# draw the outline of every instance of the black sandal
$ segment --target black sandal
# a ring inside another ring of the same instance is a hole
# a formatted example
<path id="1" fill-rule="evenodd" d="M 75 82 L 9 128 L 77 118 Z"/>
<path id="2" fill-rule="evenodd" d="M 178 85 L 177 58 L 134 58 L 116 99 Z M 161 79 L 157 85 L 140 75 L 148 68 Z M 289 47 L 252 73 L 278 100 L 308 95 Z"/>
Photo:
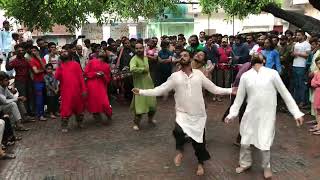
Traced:
<path id="1" fill-rule="evenodd" d="M 18 141 L 22 140 L 22 137 L 20 136 L 14 136 L 10 139 L 13 141 Z"/>
<path id="2" fill-rule="evenodd" d="M 24 123 L 29 123 L 36 122 L 36 120 L 34 119 L 27 119 L 22 122 Z"/>
<path id="3" fill-rule="evenodd" d="M 8 148 L 3 144 L 2 143 L 1 148 L 2 150 L 6 150 Z M 5 144 L 6 144 L 6 143 L 5 142 Z"/>
<path id="4" fill-rule="evenodd" d="M 4 145 L 8 147 L 9 146 L 11 146 L 15 144 L 15 141 L 9 141 Z"/>
<path id="5" fill-rule="evenodd" d="M 315 128 L 311 128 L 310 127 L 309 132 L 315 132 L 320 130 L 320 129 L 317 129 L 317 127 L 313 127 Z"/>
<path id="6" fill-rule="evenodd" d="M 320 135 L 320 130 L 318 130 L 311 133 L 314 135 Z"/>
<path id="7" fill-rule="evenodd" d="M 13 154 L 8 154 L 7 153 L 3 154 L 1 157 L 0 155 L 0 160 L 6 160 L 10 159 L 14 159 L 17 157 Z"/>
<path id="8" fill-rule="evenodd" d="M 29 131 L 30 129 L 29 128 L 21 127 L 16 127 L 16 131 Z"/>

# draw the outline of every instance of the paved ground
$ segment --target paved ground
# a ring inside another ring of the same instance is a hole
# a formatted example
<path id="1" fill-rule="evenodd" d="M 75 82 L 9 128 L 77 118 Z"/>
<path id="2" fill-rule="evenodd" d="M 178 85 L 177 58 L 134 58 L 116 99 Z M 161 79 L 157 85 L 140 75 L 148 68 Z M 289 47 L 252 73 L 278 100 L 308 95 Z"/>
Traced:
<path id="1" fill-rule="evenodd" d="M 231 180 L 254 180 L 262 179 L 261 170 L 257 163 L 249 172 L 239 175 L 235 174 L 234 170 L 237 165 L 239 149 L 231 144 L 236 136 L 238 127 L 237 123 L 227 126 L 220 121 L 227 103 L 208 103 L 208 109 L 207 138 L 208 148 L 213 158 L 206 163 L 206 175 L 200 178 L 195 176 L 196 161 L 191 145 L 187 146 L 182 166 L 178 168 L 173 165 L 173 158 L 175 154 L 174 140 L 171 134 L 174 121 L 174 105 L 173 100 L 165 101 L 160 101 L 157 115 L 158 125 L 155 129 L 148 126 L 144 120 L 141 132 L 134 132 L 131 128 L 131 115 L 128 110 L 128 106 L 114 105 L 114 111 L 113 124 L 107 127 L 101 125 L 87 116 L 86 121 L 86 128 L 82 130 L 74 128 L 69 134 L 60 134 L 58 120 L 51 120 L 47 122 L 39 122 L 26 125 L 33 129 L 32 131 L 22 134 L 24 139 L 11 149 L 17 154 L 17 159 L 9 161 L 0 161 L 0 179 L 18 180 L 23 179 L 37 180 L 48 179 L 81 179 L 99 180 L 110 179 L 169 180 L 173 179 L 190 180 L 204 179 Z M 285 180 L 320 180 L 320 137 L 312 136 L 307 133 L 306 126 L 297 130 L 293 119 L 288 115 L 279 113 L 278 117 L 276 138 L 272 151 L 272 165 L 274 172 L 274 179 Z M 258 152 L 254 156 L 259 159 Z"/>

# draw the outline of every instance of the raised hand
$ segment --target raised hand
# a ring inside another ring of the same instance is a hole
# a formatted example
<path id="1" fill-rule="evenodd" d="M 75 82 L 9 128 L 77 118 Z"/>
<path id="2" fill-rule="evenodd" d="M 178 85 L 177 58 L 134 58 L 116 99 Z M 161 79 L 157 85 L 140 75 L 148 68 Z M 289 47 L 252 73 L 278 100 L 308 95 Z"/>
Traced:
<path id="1" fill-rule="evenodd" d="M 233 122 L 233 121 L 232 117 L 231 119 L 226 117 L 224 121 L 225 123 L 229 124 Z"/>
<path id="2" fill-rule="evenodd" d="M 98 71 L 100 72 L 97 72 L 97 76 L 101 77 L 105 75 L 104 74 L 102 71 Z"/>
<path id="3" fill-rule="evenodd" d="M 301 117 L 296 119 L 296 123 L 297 127 L 299 127 L 303 125 L 304 120 L 303 116 Z"/>
<path id="4" fill-rule="evenodd" d="M 140 89 L 136 88 L 133 88 L 132 91 L 135 95 L 139 95 L 139 93 Z"/>
<path id="5" fill-rule="evenodd" d="M 237 94 L 238 87 L 237 89 L 237 87 L 233 87 L 232 89 L 232 93 L 230 94 L 235 95 Z"/>
<path id="6" fill-rule="evenodd" d="M 17 100 L 24 102 L 28 99 L 27 98 L 23 96 L 21 96 L 17 98 L 19 99 Z"/>

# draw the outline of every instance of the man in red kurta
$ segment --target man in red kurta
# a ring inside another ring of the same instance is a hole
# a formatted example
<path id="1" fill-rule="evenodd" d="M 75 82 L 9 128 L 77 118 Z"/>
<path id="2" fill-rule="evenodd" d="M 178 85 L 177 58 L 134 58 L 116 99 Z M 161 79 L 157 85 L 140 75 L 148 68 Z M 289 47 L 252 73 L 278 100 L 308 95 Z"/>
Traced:
<path id="1" fill-rule="evenodd" d="M 111 78 L 110 75 L 111 72 L 110 67 L 107 62 L 108 58 L 107 59 L 107 54 L 103 51 L 101 51 L 98 56 L 98 58 L 90 60 L 87 65 L 85 69 L 85 73 L 87 89 L 88 94 L 87 95 L 87 109 L 89 112 L 94 114 L 95 118 L 104 119 L 103 115 L 106 115 L 110 121 L 110 119 L 112 115 L 112 109 L 109 102 L 108 93 L 108 87 L 110 83 Z"/>
<path id="2" fill-rule="evenodd" d="M 66 47 L 62 48 L 60 58 L 62 62 L 56 70 L 55 77 L 60 83 L 60 87 L 61 101 L 60 111 L 62 122 L 62 132 L 68 132 L 67 125 L 68 127 L 68 121 L 70 117 L 74 114 L 76 115 L 76 119 L 79 127 L 83 127 L 82 126 L 84 107 L 84 97 L 86 96 L 86 92 L 84 80 L 82 70 L 80 66 L 76 61 L 72 61 L 70 56 Z"/>

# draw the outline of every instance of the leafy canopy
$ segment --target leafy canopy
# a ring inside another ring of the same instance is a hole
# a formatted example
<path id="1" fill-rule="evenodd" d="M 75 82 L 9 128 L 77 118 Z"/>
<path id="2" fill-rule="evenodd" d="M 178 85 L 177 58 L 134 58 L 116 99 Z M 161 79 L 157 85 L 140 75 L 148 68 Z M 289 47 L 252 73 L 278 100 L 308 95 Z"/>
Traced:
<path id="1" fill-rule="evenodd" d="M 55 24 L 64 25 L 71 31 L 82 26 L 85 23 L 87 23 L 90 17 L 97 19 L 98 24 L 108 23 L 113 19 L 129 19 L 138 20 L 139 17 L 143 17 L 147 19 L 156 17 L 162 14 L 165 8 L 175 9 L 180 0 L 0 0 L 0 8 L 4 9 L 7 17 L 14 17 L 17 21 L 30 29 L 35 29 L 45 31 L 49 31 Z M 215 12 L 221 7 L 229 17 L 234 16 L 239 18 L 243 18 L 250 14 L 258 14 L 262 11 L 263 7 L 270 3 L 280 5 L 283 0 L 200 0 L 200 4 L 202 7 L 202 12 L 208 14 Z M 184 0 L 185 3 L 188 0 Z"/>
<path id="2" fill-rule="evenodd" d="M 208 14 L 209 14 L 216 11 L 220 8 L 222 8 L 228 16 L 235 16 L 241 19 L 249 15 L 250 14 L 259 14 L 265 6 L 271 3 L 279 5 L 282 3 L 282 0 L 200 0 L 200 4 L 202 7 L 202 12 Z"/>
<path id="3" fill-rule="evenodd" d="M 71 31 L 82 26 L 85 23 L 87 23 L 90 17 L 96 18 L 99 24 L 105 23 L 109 23 L 112 18 L 123 19 L 129 19 L 138 20 L 138 17 L 151 18 L 162 13 L 165 8 L 169 8 L 174 9 L 178 0 L 0 0 L 0 8 L 5 10 L 6 16 L 15 18 L 19 22 L 30 29 L 35 29 L 45 31 L 49 31 L 55 24 L 64 25 Z"/>

